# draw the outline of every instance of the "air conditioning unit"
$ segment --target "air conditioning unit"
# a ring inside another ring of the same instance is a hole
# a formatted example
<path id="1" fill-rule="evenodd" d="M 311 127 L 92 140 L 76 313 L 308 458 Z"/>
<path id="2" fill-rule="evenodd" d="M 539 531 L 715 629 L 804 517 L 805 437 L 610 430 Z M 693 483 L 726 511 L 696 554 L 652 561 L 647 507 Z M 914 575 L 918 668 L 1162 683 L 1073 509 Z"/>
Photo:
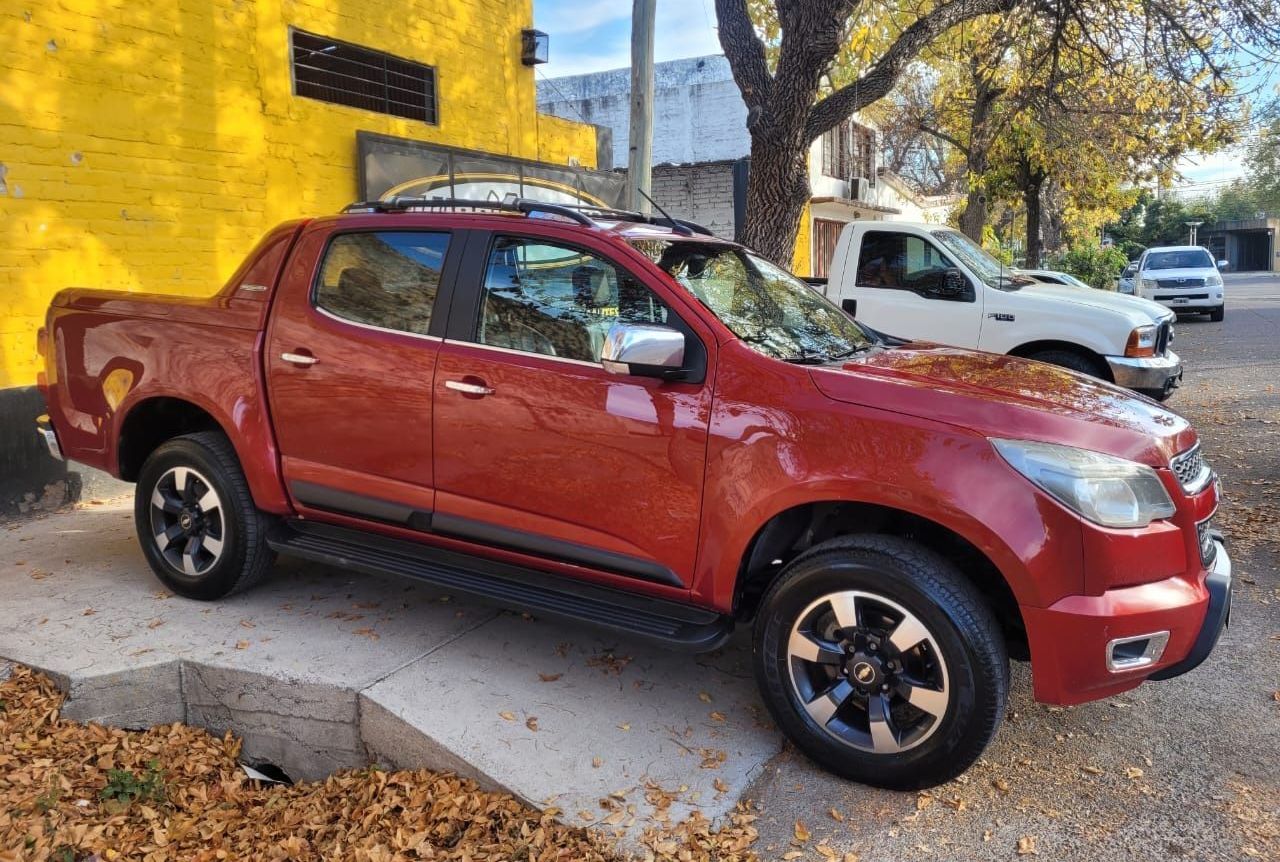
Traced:
<path id="1" fill-rule="evenodd" d="M 865 177 L 858 176 L 850 178 L 849 182 L 851 199 L 862 202 L 868 203 L 872 202 L 871 197 L 874 184 L 871 180 Z"/>

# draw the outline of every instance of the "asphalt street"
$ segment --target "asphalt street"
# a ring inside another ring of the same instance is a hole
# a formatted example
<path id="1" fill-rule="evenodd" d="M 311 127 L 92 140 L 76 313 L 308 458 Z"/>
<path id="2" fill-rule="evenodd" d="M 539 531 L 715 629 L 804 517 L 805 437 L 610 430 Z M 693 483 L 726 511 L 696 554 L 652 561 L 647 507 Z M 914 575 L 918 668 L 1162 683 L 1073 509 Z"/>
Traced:
<path id="1" fill-rule="evenodd" d="M 1239 274 L 1227 276 L 1227 315 L 1221 324 L 1196 316 L 1178 321 L 1174 346 L 1186 363 L 1185 383 L 1168 404 L 1194 422 L 1226 492 L 1219 519 L 1228 537 L 1235 570 L 1235 593 L 1231 626 L 1208 661 L 1192 673 L 1173 680 L 1148 684 L 1122 696 L 1073 708 L 1048 707 L 1032 702 L 1028 666 L 1017 663 L 1008 719 L 982 761 L 961 778 L 925 794 L 889 792 L 849 783 L 828 775 L 788 748 L 749 792 L 761 805 L 761 858 L 841 859 L 880 862 L 935 859 L 1000 860 L 1026 856 L 1057 860 L 1280 860 L 1280 566 L 1280 276 Z"/>

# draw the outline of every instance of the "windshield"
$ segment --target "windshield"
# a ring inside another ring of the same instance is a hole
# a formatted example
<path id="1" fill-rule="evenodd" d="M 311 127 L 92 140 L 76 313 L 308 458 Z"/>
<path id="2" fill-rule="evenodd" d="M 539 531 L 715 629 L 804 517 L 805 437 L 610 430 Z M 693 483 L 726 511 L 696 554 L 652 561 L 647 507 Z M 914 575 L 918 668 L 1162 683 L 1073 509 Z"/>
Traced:
<path id="1" fill-rule="evenodd" d="M 1214 261 L 1206 250 L 1200 249 L 1190 249 L 1177 251 L 1155 252 L 1150 253 L 1143 269 L 1150 270 L 1161 270 L 1191 268 L 1214 268 Z"/>
<path id="2" fill-rule="evenodd" d="M 762 258 L 737 247 L 695 241 L 633 240 L 634 247 L 644 253 L 722 321 L 739 338 L 760 353 L 789 362 L 820 363 L 850 356 L 876 343 L 855 322 L 801 280 Z"/>
<path id="3" fill-rule="evenodd" d="M 983 281 L 987 286 L 1005 290 L 1014 290 L 1023 285 L 1035 283 L 1033 279 L 1012 273 L 1002 264 L 964 234 L 950 229 L 932 231 L 933 237 Z"/>
<path id="4" fill-rule="evenodd" d="M 1067 284 L 1081 288 L 1092 289 L 1091 286 L 1069 273 L 1058 273 Z"/>

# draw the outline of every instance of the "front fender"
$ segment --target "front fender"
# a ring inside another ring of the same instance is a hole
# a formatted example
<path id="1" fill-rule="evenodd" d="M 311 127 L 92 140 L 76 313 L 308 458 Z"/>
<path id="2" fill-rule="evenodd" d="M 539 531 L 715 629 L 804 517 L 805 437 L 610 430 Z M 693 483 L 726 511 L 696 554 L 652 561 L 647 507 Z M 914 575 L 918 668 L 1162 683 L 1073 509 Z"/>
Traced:
<path id="1" fill-rule="evenodd" d="M 755 537 L 772 518 L 795 507 L 814 503 L 849 502 L 873 504 L 920 517 L 956 533 L 984 553 L 1002 574 L 1020 605 L 1043 607 L 1084 588 L 1080 521 L 1010 468 L 982 436 L 927 419 L 855 404 L 835 403 L 820 394 L 803 373 L 792 375 L 792 367 L 757 366 L 755 374 L 744 374 L 728 363 L 722 364 L 709 441 L 704 513 L 693 590 L 696 601 L 726 613 L 732 609 L 739 577 Z M 789 390 L 786 399 L 767 396 L 775 386 Z M 787 404 L 789 408 L 761 407 L 761 403 Z"/>

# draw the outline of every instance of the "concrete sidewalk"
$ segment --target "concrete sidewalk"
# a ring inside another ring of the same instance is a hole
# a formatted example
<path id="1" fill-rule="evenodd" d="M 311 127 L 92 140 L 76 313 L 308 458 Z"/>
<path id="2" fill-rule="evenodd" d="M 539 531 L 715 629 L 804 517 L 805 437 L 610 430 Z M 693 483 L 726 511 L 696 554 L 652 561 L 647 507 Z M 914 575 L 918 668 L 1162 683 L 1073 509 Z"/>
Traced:
<path id="1" fill-rule="evenodd" d="M 151 573 L 136 544 L 128 498 L 0 527 L 0 656 L 53 674 L 69 694 L 65 716 L 129 727 L 179 721 L 243 737 L 246 760 L 278 764 L 295 778 L 318 778 L 336 769 L 369 764 L 454 770 L 538 805 L 555 805 L 567 822 L 639 831 L 655 811 L 645 799 L 647 786 L 678 794 L 669 815 L 676 820 L 695 807 L 713 819 L 728 812 L 782 744 L 754 690 L 743 640 L 705 657 L 670 653 L 589 629 L 523 617 L 446 595 L 416 582 L 371 577 L 283 560 L 268 583 L 246 594 L 206 605 L 172 596 Z M 625 795 L 625 816 L 608 818 L 599 801 L 616 793 Z"/>

